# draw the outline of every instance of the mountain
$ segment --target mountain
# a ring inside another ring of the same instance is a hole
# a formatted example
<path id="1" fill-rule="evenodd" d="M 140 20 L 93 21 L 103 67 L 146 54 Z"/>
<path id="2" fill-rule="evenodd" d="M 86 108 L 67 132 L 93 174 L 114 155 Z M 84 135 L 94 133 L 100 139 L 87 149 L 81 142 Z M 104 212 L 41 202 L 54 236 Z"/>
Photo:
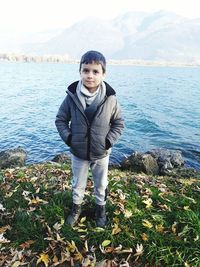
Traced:
<path id="1" fill-rule="evenodd" d="M 60 32 L 48 40 L 39 43 L 27 44 L 22 47 L 22 52 L 40 55 L 67 55 L 73 59 L 79 59 L 82 54 L 86 51 L 92 49 L 98 50 L 105 54 L 108 59 L 128 59 L 178 61 L 183 62 L 196 61 L 200 61 L 200 19 L 189 19 L 170 12 L 161 10 L 153 13 L 137 12 L 129 12 L 121 15 L 111 20 L 105 20 L 93 18 L 88 18 L 78 22 L 70 27 Z"/>
<path id="2" fill-rule="evenodd" d="M 49 40 L 48 42 L 42 43 L 28 49 L 26 47 L 26 51 L 38 54 L 59 54 L 63 55 L 66 54 L 73 58 L 79 58 L 85 51 L 91 49 L 102 50 L 107 54 L 111 54 L 116 52 L 124 47 L 123 39 L 119 30 L 112 25 L 109 21 L 105 21 L 100 19 L 89 18 L 75 24 L 69 28 L 65 30 L 60 34 Z M 115 44 L 115 46 L 112 45 Z"/>

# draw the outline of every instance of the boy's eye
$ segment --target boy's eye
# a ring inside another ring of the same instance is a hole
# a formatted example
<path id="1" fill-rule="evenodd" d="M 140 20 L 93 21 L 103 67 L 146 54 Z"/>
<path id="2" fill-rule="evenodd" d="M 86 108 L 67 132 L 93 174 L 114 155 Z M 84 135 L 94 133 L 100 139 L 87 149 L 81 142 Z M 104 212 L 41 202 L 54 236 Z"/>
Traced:
<path id="1" fill-rule="evenodd" d="M 96 70 L 92 71 L 95 73 L 93 74 L 97 74 L 100 73 Z"/>
<path id="2" fill-rule="evenodd" d="M 90 71 L 87 69 L 83 69 L 84 74 L 85 73 L 88 73 Z"/>

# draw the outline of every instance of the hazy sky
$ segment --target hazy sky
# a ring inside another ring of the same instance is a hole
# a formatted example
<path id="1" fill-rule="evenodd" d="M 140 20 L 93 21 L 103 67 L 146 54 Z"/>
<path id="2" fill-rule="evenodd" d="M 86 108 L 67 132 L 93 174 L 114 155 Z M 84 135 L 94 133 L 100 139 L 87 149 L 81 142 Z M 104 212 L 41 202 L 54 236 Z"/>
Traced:
<path id="1" fill-rule="evenodd" d="M 149 12 L 163 10 L 171 11 L 189 18 L 200 18 L 199 0 L 95 0 L 53 0 L 0 0 L 0 8 L 1 12 L 0 17 L 0 33 L 13 32 L 17 33 L 26 32 L 32 32 L 41 31 L 54 28 L 65 28 L 82 19 L 90 16 L 107 19 L 111 18 L 128 11 L 144 11 Z"/>

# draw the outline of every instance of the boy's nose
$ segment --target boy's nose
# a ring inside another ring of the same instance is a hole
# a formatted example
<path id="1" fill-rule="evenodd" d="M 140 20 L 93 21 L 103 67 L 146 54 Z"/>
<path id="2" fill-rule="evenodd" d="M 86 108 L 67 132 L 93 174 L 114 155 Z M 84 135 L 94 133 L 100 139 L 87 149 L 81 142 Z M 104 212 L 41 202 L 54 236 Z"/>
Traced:
<path id="1" fill-rule="evenodd" d="M 88 72 L 88 76 L 90 79 L 93 75 L 93 73 L 92 72 Z"/>

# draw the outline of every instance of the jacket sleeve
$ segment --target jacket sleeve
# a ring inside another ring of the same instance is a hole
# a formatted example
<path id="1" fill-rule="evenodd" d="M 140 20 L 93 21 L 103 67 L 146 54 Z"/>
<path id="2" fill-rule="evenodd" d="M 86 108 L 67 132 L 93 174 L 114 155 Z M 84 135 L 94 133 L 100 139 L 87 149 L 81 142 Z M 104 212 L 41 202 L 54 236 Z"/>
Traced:
<path id="1" fill-rule="evenodd" d="M 116 102 L 115 106 L 113 110 L 113 112 L 110 123 L 110 130 L 107 135 L 106 138 L 110 143 L 110 146 L 113 146 L 117 141 L 121 135 L 123 131 L 124 127 L 124 119 L 122 117 L 121 112 L 121 108 L 119 104 L 117 103 L 117 99 Z"/>
<path id="2" fill-rule="evenodd" d="M 63 141 L 68 145 L 70 145 L 71 135 L 70 125 L 71 115 L 69 102 L 69 98 L 67 95 L 66 97 L 62 103 L 60 107 L 56 116 L 55 124 L 59 134 Z"/>

